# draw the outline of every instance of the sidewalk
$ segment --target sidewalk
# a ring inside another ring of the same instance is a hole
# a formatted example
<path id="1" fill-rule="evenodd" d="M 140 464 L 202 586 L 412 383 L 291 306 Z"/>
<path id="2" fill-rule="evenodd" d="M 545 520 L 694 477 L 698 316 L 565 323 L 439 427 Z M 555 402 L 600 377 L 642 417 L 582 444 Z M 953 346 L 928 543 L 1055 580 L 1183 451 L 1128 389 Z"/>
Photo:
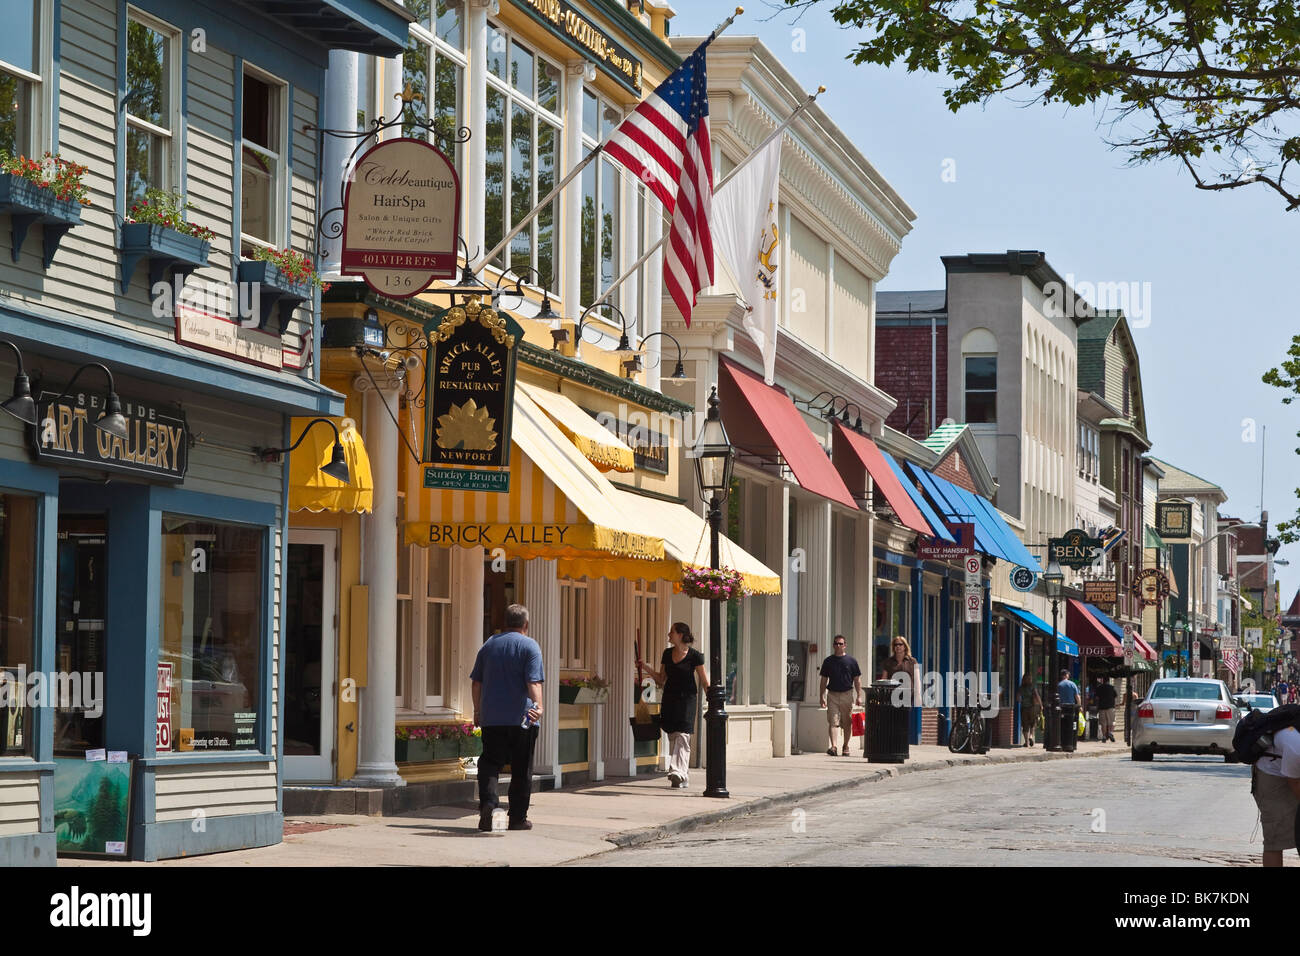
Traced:
<path id="1" fill-rule="evenodd" d="M 815 796 L 908 773 L 940 769 L 958 765 L 1072 759 L 1127 754 L 1125 744 L 1082 741 L 1074 754 L 1048 754 L 1039 747 L 996 749 L 985 755 L 953 755 L 943 746 L 912 746 L 910 759 L 904 765 L 870 764 L 860 754 L 846 758 L 817 753 L 728 766 L 729 800 L 704 798 L 705 771 L 693 771 L 688 789 L 671 790 L 664 775 L 624 778 L 533 794 L 530 813 L 535 829 L 525 832 L 483 833 L 477 830 L 478 813 L 474 804 L 439 806 L 388 817 L 326 816 L 286 821 L 284 842 L 276 846 L 164 861 L 157 864 L 60 860 L 59 866 L 448 866 L 553 865 L 624 846 L 630 846 L 775 806 L 792 805 Z"/>

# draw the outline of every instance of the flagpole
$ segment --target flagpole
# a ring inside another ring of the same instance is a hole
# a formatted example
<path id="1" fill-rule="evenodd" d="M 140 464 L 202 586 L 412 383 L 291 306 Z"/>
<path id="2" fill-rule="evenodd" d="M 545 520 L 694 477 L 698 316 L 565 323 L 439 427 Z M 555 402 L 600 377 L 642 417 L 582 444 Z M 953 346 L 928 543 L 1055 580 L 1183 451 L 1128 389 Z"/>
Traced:
<path id="1" fill-rule="evenodd" d="M 806 99 L 747 156 L 728 173 L 714 188 L 714 195 L 721 189 L 751 161 L 787 129 L 802 112 L 809 107 L 826 88 L 820 85 L 816 92 L 807 95 Z M 634 274 L 654 255 L 664 246 L 672 236 L 668 232 L 655 245 L 648 250 L 626 271 L 615 280 L 591 305 L 593 307 L 600 304 L 616 289 Z"/>
<path id="2" fill-rule="evenodd" d="M 602 142 L 593 149 L 540 201 L 515 226 L 494 248 L 473 265 L 471 272 L 476 273 L 503 251 L 512 240 L 523 231 L 532 220 L 603 151 L 606 143 Z M 737 6 L 733 14 L 716 27 L 706 42 L 710 42 L 729 27 L 744 11 L 743 7 Z M 573 121 L 581 121 L 575 118 L 569 118 Z"/>

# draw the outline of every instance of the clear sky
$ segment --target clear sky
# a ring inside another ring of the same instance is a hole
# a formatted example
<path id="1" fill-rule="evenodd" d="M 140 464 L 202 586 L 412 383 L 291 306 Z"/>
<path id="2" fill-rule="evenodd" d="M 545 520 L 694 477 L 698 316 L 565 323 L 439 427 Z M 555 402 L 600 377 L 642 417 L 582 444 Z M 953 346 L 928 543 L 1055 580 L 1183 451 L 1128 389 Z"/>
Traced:
<path id="1" fill-rule="evenodd" d="M 941 254 L 1041 249 L 1058 273 L 1079 283 L 1135 282 L 1142 295 L 1146 326 L 1134 328 L 1153 454 L 1221 486 L 1229 497 L 1221 513 L 1258 521 L 1261 497 L 1261 451 L 1265 444 L 1263 503 L 1273 525 L 1296 512 L 1300 472 L 1300 404 L 1281 405 L 1282 390 L 1262 384 L 1260 375 L 1283 359 L 1292 335 L 1300 330 L 1289 288 L 1300 276 L 1297 253 L 1300 211 L 1286 213 L 1278 196 L 1262 184 L 1212 193 L 1195 189 L 1187 172 L 1173 163 L 1129 168 L 1126 155 L 1105 145 L 1101 114 L 1090 109 L 1025 107 L 1004 100 L 951 113 L 942 98 L 946 77 L 848 62 L 854 35 L 831 21 L 828 2 L 801 17 L 751 0 L 729 33 L 758 35 L 809 91 L 824 84 L 820 104 L 918 215 L 880 287 L 884 290 L 943 289 Z M 674 35 L 707 35 L 735 6 L 716 0 L 678 0 L 671 28 Z M 1284 608 L 1300 583 L 1300 546 L 1278 552 L 1294 564 L 1278 568 Z"/>

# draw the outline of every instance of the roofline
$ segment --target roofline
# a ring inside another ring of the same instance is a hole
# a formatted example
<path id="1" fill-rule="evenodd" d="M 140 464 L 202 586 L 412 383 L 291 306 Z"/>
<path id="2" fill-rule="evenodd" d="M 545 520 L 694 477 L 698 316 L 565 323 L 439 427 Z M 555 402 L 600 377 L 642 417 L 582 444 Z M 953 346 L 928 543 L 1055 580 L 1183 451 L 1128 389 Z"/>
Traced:
<path id="1" fill-rule="evenodd" d="M 1041 291 L 1048 295 L 1047 284 L 1052 282 L 1063 291 L 1068 290 L 1077 302 L 1083 302 L 1089 314 L 1081 317 L 1076 314 L 1071 316 L 1077 327 L 1091 319 L 1096 312 L 1095 308 L 1077 295 L 1074 290 L 1047 261 L 1045 253 L 1035 250 L 1008 250 L 1004 253 L 969 253 L 961 255 L 940 256 L 947 273 L 980 273 L 997 274 L 1002 273 L 1027 277 Z"/>

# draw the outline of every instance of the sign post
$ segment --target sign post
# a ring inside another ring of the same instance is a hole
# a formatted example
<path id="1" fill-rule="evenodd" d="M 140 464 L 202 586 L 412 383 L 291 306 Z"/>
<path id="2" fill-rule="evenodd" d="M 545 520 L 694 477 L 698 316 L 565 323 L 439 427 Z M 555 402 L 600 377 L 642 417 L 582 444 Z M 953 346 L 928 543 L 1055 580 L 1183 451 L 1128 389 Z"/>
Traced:
<path id="1" fill-rule="evenodd" d="M 982 561 L 978 555 L 970 555 L 964 559 L 965 579 L 965 592 L 966 624 L 979 624 L 982 617 L 983 593 L 983 587 L 981 579 Z"/>

